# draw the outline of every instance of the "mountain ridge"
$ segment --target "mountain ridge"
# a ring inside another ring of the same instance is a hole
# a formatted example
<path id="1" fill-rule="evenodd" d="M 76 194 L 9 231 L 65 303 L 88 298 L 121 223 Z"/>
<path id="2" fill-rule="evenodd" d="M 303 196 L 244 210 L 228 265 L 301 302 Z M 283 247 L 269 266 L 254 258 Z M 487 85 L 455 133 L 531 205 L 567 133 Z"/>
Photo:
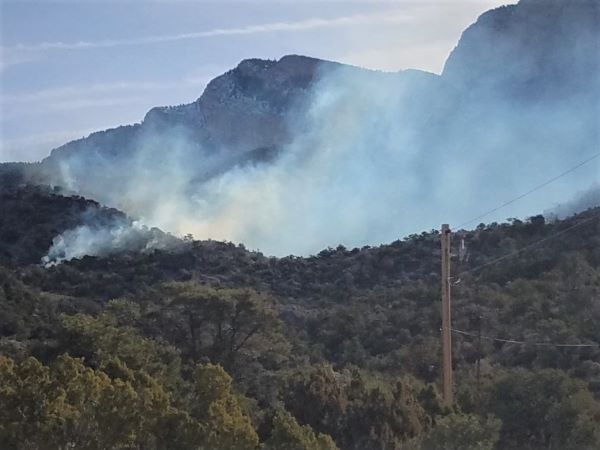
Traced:
<path id="1" fill-rule="evenodd" d="M 440 75 L 411 70 L 394 73 L 377 72 L 299 55 L 289 55 L 276 60 L 247 59 L 209 83 L 201 96 L 190 104 L 150 109 L 141 123 L 100 132 L 57 148 L 39 164 L 10 166 L 23 173 L 20 180 L 63 187 L 65 193 L 76 193 L 119 209 L 147 223 L 176 233 L 238 241 L 274 254 L 315 252 L 335 238 L 350 246 L 389 241 L 440 221 L 460 221 L 463 217 L 477 214 L 483 204 L 502 203 L 584 159 L 600 142 L 597 118 L 600 113 L 600 71 L 595 56 L 600 36 L 599 2 L 538 2 L 529 0 L 483 13 L 462 35 Z M 506 214 L 523 216 L 568 203 L 577 192 L 589 191 L 590 180 L 598 177 L 590 164 L 576 178 L 560 179 L 546 190 L 550 201 L 531 197 Z M 442 199 L 466 199 L 460 209 Z"/>

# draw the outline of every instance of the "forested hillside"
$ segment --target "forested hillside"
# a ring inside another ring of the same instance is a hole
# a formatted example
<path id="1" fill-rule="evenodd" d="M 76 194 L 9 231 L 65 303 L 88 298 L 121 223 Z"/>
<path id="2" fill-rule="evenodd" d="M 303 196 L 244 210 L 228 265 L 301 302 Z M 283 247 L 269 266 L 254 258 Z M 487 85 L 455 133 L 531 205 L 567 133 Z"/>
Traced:
<path id="1" fill-rule="evenodd" d="M 56 234 L 77 225 L 83 211 L 92 208 L 102 215 L 120 214 L 78 197 L 61 197 L 44 188 L 3 188 L 0 228 L 0 448 L 181 449 L 438 449 L 591 449 L 600 448 L 600 234 L 600 208 L 557 222 L 538 216 L 454 233 L 452 266 L 456 404 L 451 410 L 442 406 L 438 386 L 440 375 L 439 233 L 430 231 L 377 247 L 326 249 L 312 257 L 271 258 L 231 243 L 198 240 L 176 253 L 158 251 L 148 254 L 125 252 L 103 258 L 85 257 L 46 268 L 39 264 Z M 468 252 L 458 252 L 462 238 Z"/>

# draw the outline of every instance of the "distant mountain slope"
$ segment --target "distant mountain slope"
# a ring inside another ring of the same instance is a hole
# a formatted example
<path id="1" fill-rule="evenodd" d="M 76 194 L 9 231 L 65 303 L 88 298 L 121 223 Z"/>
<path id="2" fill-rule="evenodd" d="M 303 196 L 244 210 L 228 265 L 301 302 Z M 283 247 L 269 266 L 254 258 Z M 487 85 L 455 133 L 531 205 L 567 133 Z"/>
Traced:
<path id="1" fill-rule="evenodd" d="M 183 137 L 195 142 L 199 148 L 207 148 L 212 151 L 225 148 L 234 153 L 246 150 L 281 144 L 288 135 L 284 116 L 291 111 L 295 103 L 301 101 L 322 68 L 334 67 L 338 64 L 302 56 L 288 55 L 277 61 L 254 59 L 244 60 L 235 68 L 211 81 L 200 98 L 193 103 L 176 106 L 152 108 L 146 115 L 141 124 L 92 134 L 89 138 L 72 142 L 54 150 L 47 163 L 69 157 L 74 152 L 85 152 L 94 149 L 112 156 L 122 157 L 131 152 L 146 134 L 158 134 L 176 131 Z"/>
<path id="2" fill-rule="evenodd" d="M 338 64 L 302 56 L 288 55 L 277 61 L 253 59 L 244 60 L 235 68 L 211 81 L 200 98 L 193 103 L 176 106 L 152 108 L 146 115 L 141 123 L 98 132 L 55 149 L 41 164 L 42 178 L 92 195 L 97 194 L 97 186 L 107 181 L 114 182 L 119 186 L 125 183 L 130 169 L 153 158 L 155 163 L 185 159 L 185 163 L 194 166 L 197 178 L 202 180 L 244 162 L 248 153 L 251 159 L 271 159 L 276 153 L 275 149 L 289 141 L 292 134 L 287 119 L 307 96 L 307 91 L 322 70 L 339 66 Z"/>
<path id="3" fill-rule="evenodd" d="M 311 94 L 310 90 L 323 75 L 337 69 L 367 73 L 369 78 L 384 79 L 388 74 L 368 71 L 304 56 L 288 55 L 277 61 L 254 59 L 244 60 L 235 68 L 211 81 L 201 96 L 194 103 L 168 107 L 156 107 L 148 112 L 141 123 L 96 133 L 53 150 L 42 166 L 54 170 L 66 164 L 72 165 L 74 156 L 83 157 L 89 165 L 99 159 L 123 163 L 144 144 L 145 138 L 158 139 L 171 146 L 181 146 L 177 139 L 195 148 L 198 157 L 221 151 L 231 158 L 227 166 L 235 165 L 241 154 L 258 149 L 278 147 L 288 143 L 297 131 L 289 120 L 289 114 L 301 113 Z M 442 75 L 443 80 L 468 91 L 484 89 L 524 95 L 537 95 L 545 99 L 558 98 L 570 93 L 586 94 L 589 101 L 598 100 L 590 93 L 599 88 L 600 78 L 600 2 L 593 0 L 521 0 L 519 4 L 502 7 L 486 12 L 464 32 L 457 46 L 447 60 Z M 418 75 L 417 79 L 432 82 L 435 78 Z"/>
<path id="4" fill-rule="evenodd" d="M 200 98 L 191 104 L 150 109 L 142 123 L 99 132 L 56 149 L 38 165 L 14 166 L 33 182 L 55 185 L 122 210 L 149 223 L 177 233 L 238 241 L 273 254 L 308 254 L 330 244 L 358 245 L 385 242 L 443 221 L 458 221 L 517 195 L 586 158 L 600 146 L 600 75 L 599 64 L 600 20 L 598 0 L 522 0 L 517 4 L 488 11 L 464 32 L 440 76 L 412 70 L 392 74 L 367 70 L 292 54 L 277 61 L 243 60 L 237 67 L 211 81 Z M 532 197 L 506 213 L 517 217 L 561 206 L 599 180 L 599 168 L 590 163 L 571 178 L 561 179 L 536 198 Z"/>
<path id="5" fill-rule="evenodd" d="M 446 61 L 442 76 L 449 81 L 458 83 L 466 87 L 507 90 L 514 95 L 531 97 L 559 98 L 567 94 L 588 92 L 599 87 L 600 53 L 600 3 L 596 0 L 521 0 L 518 4 L 501 7 L 484 13 L 476 22 L 465 30 L 457 46 Z"/>

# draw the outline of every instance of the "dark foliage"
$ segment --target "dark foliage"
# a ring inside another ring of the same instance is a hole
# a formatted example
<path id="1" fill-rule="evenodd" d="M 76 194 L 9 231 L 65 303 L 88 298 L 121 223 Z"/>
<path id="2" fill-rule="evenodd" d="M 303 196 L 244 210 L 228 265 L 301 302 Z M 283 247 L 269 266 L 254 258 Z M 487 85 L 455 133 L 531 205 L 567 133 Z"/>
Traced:
<path id="1" fill-rule="evenodd" d="M 19 362 L 32 355 L 50 367 L 63 354 L 84 358 L 85 365 L 114 377 L 116 359 L 129 370 L 146 372 L 172 397 L 172 407 L 202 423 L 211 421 L 194 412 L 190 387 L 196 365 L 219 364 L 231 374 L 240 405 L 218 403 L 224 408 L 243 408 L 262 441 L 272 446 L 284 438 L 299 445 L 332 448 L 328 435 L 343 449 L 431 448 L 452 434 L 463 438 L 448 448 L 597 448 L 599 441 L 600 347 L 600 210 L 590 210 L 563 221 L 548 221 L 540 216 L 455 233 L 454 249 L 463 237 L 469 253 L 462 261 L 453 257 L 454 328 L 476 335 L 480 327 L 484 336 L 543 343 L 596 344 L 591 347 L 557 347 L 550 345 L 518 345 L 460 335 L 454 337 L 458 407 L 452 412 L 441 407 L 436 386 L 439 375 L 439 237 L 436 230 L 378 247 L 357 249 L 331 248 L 311 257 L 269 258 L 230 243 L 201 241 L 182 253 L 118 254 L 105 258 L 85 257 L 45 269 L 38 264 L 56 234 L 78 224 L 90 208 L 109 217 L 118 213 L 81 198 L 62 197 L 44 188 L 4 188 L 1 195 L 0 243 L 3 265 L 0 269 L 0 353 Z M 233 414 L 246 443 L 255 439 L 240 413 Z M 496 259 L 521 250 L 527 250 L 492 264 Z M 475 368 L 479 359 L 481 376 L 477 380 Z M 183 427 L 184 419 L 169 418 Z"/>
<path id="2" fill-rule="evenodd" d="M 11 185 L 0 188 L 0 263 L 11 265 L 34 264 L 39 263 L 50 247 L 54 238 L 66 230 L 82 224 L 87 219 L 93 218 L 97 221 L 103 221 L 107 223 L 114 218 L 125 218 L 124 214 L 116 210 L 102 207 L 96 202 L 79 197 L 66 197 L 58 194 L 58 190 L 45 186 L 33 186 L 25 185 L 17 187 Z"/>

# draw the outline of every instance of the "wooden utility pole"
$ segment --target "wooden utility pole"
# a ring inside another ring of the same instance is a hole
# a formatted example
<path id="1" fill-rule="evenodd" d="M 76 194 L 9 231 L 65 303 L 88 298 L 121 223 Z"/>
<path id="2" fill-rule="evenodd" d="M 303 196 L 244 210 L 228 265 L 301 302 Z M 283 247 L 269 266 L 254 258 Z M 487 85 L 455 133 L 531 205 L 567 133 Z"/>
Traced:
<path id="1" fill-rule="evenodd" d="M 482 317 L 479 306 L 478 309 L 478 315 L 477 319 L 478 329 L 477 352 L 476 371 L 477 395 L 477 412 L 481 414 L 481 384 L 480 380 L 481 372 L 482 343 Z"/>
<path id="2" fill-rule="evenodd" d="M 451 295 L 450 272 L 450 242 L 451 232 L 448 224 L 443 224 L 441 230 L 441 245 L 442 265 L 441 269 L 442 293 L 442 328 L 441 332 L 442 348 L 442 376 L 443 398 L 445 405 L 450 408 L 453 404 L 453 386 L 452 363 L 451 328 Z"/>

